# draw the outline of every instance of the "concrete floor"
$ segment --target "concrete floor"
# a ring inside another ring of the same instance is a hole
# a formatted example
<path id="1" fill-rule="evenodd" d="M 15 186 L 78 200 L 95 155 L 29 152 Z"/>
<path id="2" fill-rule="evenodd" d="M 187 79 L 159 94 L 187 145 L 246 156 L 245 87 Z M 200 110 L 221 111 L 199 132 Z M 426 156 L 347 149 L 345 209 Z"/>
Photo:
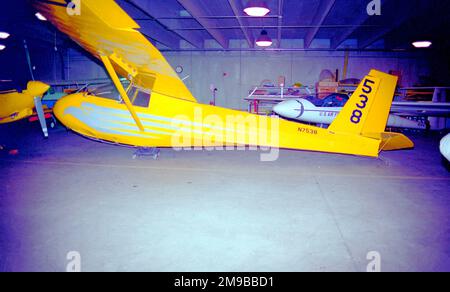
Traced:
<path id="1" fill-rule="evenodd" d="M 170 149 L 164 149 L 158 161 L 147 158 L 132 160 L 133 149 L 95 143 L 61 129 L 52 132 L 49 140 L 42 140 L 37 129 L 18 129 L 1 127 L 0 144 L 5 142 L 6 135 L 13 135 L 21 153 L 15 157 L 3 155 L 0 159 L 0 271 L 65 271 L 67 263 L 66 256 L 69 251 L 80 252 L 82 271 L 366 271 L 368 251 L 378 251 L 381 256 L 381 270 L 386 271 L 450 271 L 450 175 L 443 165 L 438 149 L 438 136 L 412 136 L 417 145 L 415 150 L 384 153 L 377 159 L 304 152 L 282 151 L 278 162 L 266 163 L 259 162 L 259 152 L 250 151 L 214 152 L 176 152 Z"/>

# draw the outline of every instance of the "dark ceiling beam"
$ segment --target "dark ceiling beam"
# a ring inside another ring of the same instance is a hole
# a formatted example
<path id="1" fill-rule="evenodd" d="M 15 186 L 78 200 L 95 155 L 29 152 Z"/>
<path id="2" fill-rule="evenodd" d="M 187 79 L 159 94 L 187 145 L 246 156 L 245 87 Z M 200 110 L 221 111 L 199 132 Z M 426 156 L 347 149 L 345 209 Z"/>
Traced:
<path id="1" fill-rule="evenodd" d="M 180 38 L 171 33 L 169 33 L 162 27 L 158 26 L 153 23 L 145 22 L 141 22 L 143 23 L 139 23 L 140 28 L 139 31 L 144 35 L 152 39 L 152 40 L 162 44 L 167 47 L 172 48 L 179 48 L 180 46 Z"/>
<path id="2" fill-rule="evenodd" d="M 229 41 L 221 31 L 217 29 L 209 28 L 217 25 L 216 21 L 212 19 L 202 18 L 201 16 L 208 15 L 204 7 L 200 3 L 200 1 L 196 0 L 178 0 L 179 3 L 188 11 L 190 15 L 194 17 L 198 23 L 205 27 L 209 34 L 225 49 L 229 49 Z"/>
<path id="3" fill-rule="evenodd" d="M 364 49 L 375 43 L 377 41 L 383 38 L 383 37 L 399 27 L 407 20 L 407 17 L 398 17 L 400 18 L 394 22 L 396 23 L 393 23 L 387 26 L 381 30 L 373 34 L 368 34 L 368 36 L 362 39 L 358 39 L 358 48 L 360 49 Z"/>
<path id="4" fill-rule="evenodd" d="M 71 40 L 65 35 L 56 30 L 53 26 L 35 21 L 33 22 L 25 22 L 21 23 L 10 29 L 5 29 L 12 35 L 7 39 L 2 42 L 4 43 L 15 42 L 20 44 L 21 47 L 23 40 L 32 40 L 44 44 L 48 46 L 60 48 L 61 47 L 67 47 L 71 44 Z"/>
<path id="5" fill-rule="evenodd" d="M 398 49 L 413 49 L 412 42 L 419 40 L 429 40 L 433 42 L 433 48 L 440 47 L 448 48 L 450 44 L 445 34 L 450 30 L 450 25 L 447 14 L 443 11 L 450 11 L 450 1 L 445 3 L 441 2 L 437 5 L 432 5 L 430 9 L 421 11 L 421 13 L 414 18 L 408 20 L 407 22 L 385 36 L 385 40 L 388 44 L 388 47 Z M 427 17 L 427 15 L 435 15 L 431 18 Z"/>
<path id="6" fill-rule="evenodd" d="M 225 26 L 205 27 L 200 26 L 196 27 L 179 27 L 181 28 L 174 27 L 169 29 L 176 31 L 190 31 L 194 30 L 200 31 L 209 29 L 224 30 L 230 30 L 228 29 L 238 30 L 242 27 L 238 26 Z M 271 29 L 277 30 L 280 27 L 277 25 L 269 25 L 261 24 L 259 25 L 252 25 L 246 26 L 243 28 L 252 29 L 264 29 L 262 28 Z M 314 28 L 310 25 L 282 25 L 281 28 L 284 29 L 301 29 L 299 28 L 305 29 Z M 343 28 L 354 28 L 354 26 L 344 25 L 324 25 L 320 28 L 338 29 Z M 377 28 L 382 27 L 382 25 L 361 25 L 360 28 Z"/>
<path id="7" fill-rule="evenodd" d="M 331 39 L 331 47 L 332 49 L 336 49 L 346 40 L 360 27 L 359 25 L 355 25 L 355 26 L 349 28 L 345 30 L 346 31 L 335 36 Z M 367 21 L 368 16 L 366 17 L 361 17 L 358 21 L 359 24 L 363 24 L 366 19 Z"/>
<path id="8" fill-rule="evenodd" d="M 404 24 L 410 19 L 427 9 L 426 1 L 410 0 L 409 6 L 405 7 L 403 5 L 399 7 L 396 2 L 389 2 L 384 9 L 389 16 L 389 18 L 394 20 L 380 30 L 372 34 L 368 34 L 363 38 L 358 39 L 358 49 L 364 49 L 368 47 L 374 43 L 400 27 Z"/>
<path id="9" fill-rule="evenodd" d="M 331 39 L 331 47 L 332 49 L 336 49 L 355 32 L 371 17 L 380 17 L 378 16 L 369 16 L 364 10 L 356 20 L 354 24 L 354 26 L 352 26 L 347 29 L 342 33 L 340 33 Z M 384 4 L 390 0 L 381 0 L 381 4 L 384 8 Z"/>
<path id="10" fill-rule="evenodd" d="M 277 39 L 278 37 L 278 42 L 277 47 L 280 48 L 281 48 L 282 32 L 283 17 L 284 5 L 284 0 L 279 0 L 278 11 L 278 34 Z"/>
<path id="11" fill-rule="evenodd" d="M 157 32 L 157 34 L 153 35 L 147 32 L 145 34 L 156 40 L 160 37 L 159 33 L 169 35 L 173 34 L 189 43 L 196 48 L 204 48 L 204 43 L 202 38 L 193 32 L 186 31 L 184 32 L 177 32 L 171 29 L 160 20 L 156 16 L 167 15 L 170 10 L 177 11 L 172 9 L 171 9 L 167 0 L 127 0 L 127 2 L 133 5 L 139 9 L 154 22 L 160 25 L 160 27 L 164 28 L 165 32 Z M 147 26 L 146 22 L 142 21 L 140 23 L 141 26 Z M 178 44 L 179 47 L 179 41 Z"/>
<path id="12" fill-rule="evenodd" d="M 157 22 L 153 21 L 148 21 L 144 22 L 136 21 L 140 27 L 138 30 L 145 36 L 155 42 L 162 44 L 167 47 L 172 48 L 179 48 L 180 38 L 172 32 L 167 32 L 163 25 Z M 133 1 L 129 0 L 118 0 L 117 2 L 126 13 L 132 18 L 137 18 L 141 16 L 152 17 L 147 14 L 145 10 L 144 10 Z"/>
<path id="13" fill-rule="evenodd" d="M 211 15 L 209 16 L 201 16 L 198 18 L 218 19 L 233 19 L 237 18 L 248 19 L 253 19 L 256 17 L 244 15 L 237 16 L 235 15 Z M 161 17 L 157 17 L 158 20 L 195 20 L 195 18 L 191 16 L 186 16 L 170 17 L 165 16 Z M 263 17 L 265 18 L 263 19 L 271 19 L 278 18 L 278 16 L 268 15 Z"/>
<path id="14" fill-rule="evenodd" d="M 255 40 L 253 35 L 251 31 L 247 28 L 245 27 L 249 26 L 248 22 L 246 18 L 242 18 L 243 14 L 243 10 L 244 8 L 242 4 L 241 0 L 228 0 L 229 4 L 231 7 L 235 16 L 236 16 L 237 20 L 246 39 L 250 48 L 254 48 L 255 44 Z"/>
<path id="15" fill-rule="evenodd" d="M 337 0 L 321 0 L 319 6 L 318 10 L 315 15 L 312 24 L 314 27 L 309 29 L 306 35 L 305 40 L 305 48 L 309 48 L 311 45 L 316 36 L 324 22 L 327 16 L 328 16 L 336 1 Z"/>

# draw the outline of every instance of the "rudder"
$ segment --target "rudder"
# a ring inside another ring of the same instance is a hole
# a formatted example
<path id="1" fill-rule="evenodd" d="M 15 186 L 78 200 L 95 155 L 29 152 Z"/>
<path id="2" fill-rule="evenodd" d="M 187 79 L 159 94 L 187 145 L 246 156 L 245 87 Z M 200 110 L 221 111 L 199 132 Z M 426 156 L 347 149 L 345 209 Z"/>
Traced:
<path id="1" fill-rule="evenodd" d="M 383 133 L 386 127 L 397 83 L 398 77 L 374 70 L 371 71 L 362 81 L 352 96 L 334 122 L 330 125 L 329 130 L 338 133 L 345 133 L 359 135 L 370 136 L 374 133 Z"/>

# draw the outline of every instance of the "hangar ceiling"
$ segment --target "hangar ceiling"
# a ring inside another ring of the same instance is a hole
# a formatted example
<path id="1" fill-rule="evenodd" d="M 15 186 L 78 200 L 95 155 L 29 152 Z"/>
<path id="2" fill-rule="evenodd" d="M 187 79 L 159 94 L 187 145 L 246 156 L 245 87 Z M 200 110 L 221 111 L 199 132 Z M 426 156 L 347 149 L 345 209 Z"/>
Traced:
<path id="1" fill-rule="evenodd" d="M 254 42 L 264 28 L 275 42 L 270 49 L 291 50 L 340 50 L 344 49 L 359 50 L 411 50 L 411 42 L 418 40 L 432 40 L 435 47 L 449 47 L 450 23 L 447 18 L 450 11 L 450 1 L 442 0 L 381 0 L 381 16 L 369 16 L 366 9 L 371 0 L 266 0 L 271 12 L 265 17 L 257 18 L 245 16 L 243 10 L 248 0 L 116 0 L 141 26 L 141 32 L 161 49 L 166 50 L 256 50 Z M 56 31 L 51 25 L 37 20 L 34 16 L 34 12 L 28 0 L 7 1 L 1 12 L 0 30 L 7 30 L 12 34 L 21 37 L 33 38 L 48 42 L 63 42 L 67 39 Z"/>

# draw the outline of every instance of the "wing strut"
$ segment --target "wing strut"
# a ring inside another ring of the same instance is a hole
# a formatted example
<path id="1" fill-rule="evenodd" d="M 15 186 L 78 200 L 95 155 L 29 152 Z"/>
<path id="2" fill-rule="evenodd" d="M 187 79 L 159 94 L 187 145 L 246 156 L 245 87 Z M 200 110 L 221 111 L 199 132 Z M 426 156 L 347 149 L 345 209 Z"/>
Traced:
<path id="1" fill-rule="evenodd" d="M 141 131 L 144 131 L 144 128 L 139 118 L 136 113 L 132 104 L 123 86 L 108 57 L 104 55 L 100 54 L 100 57 L 113 82 L 124 102 L 129 111 L 133 118 L 136 123 L 136 124 Z"/>

